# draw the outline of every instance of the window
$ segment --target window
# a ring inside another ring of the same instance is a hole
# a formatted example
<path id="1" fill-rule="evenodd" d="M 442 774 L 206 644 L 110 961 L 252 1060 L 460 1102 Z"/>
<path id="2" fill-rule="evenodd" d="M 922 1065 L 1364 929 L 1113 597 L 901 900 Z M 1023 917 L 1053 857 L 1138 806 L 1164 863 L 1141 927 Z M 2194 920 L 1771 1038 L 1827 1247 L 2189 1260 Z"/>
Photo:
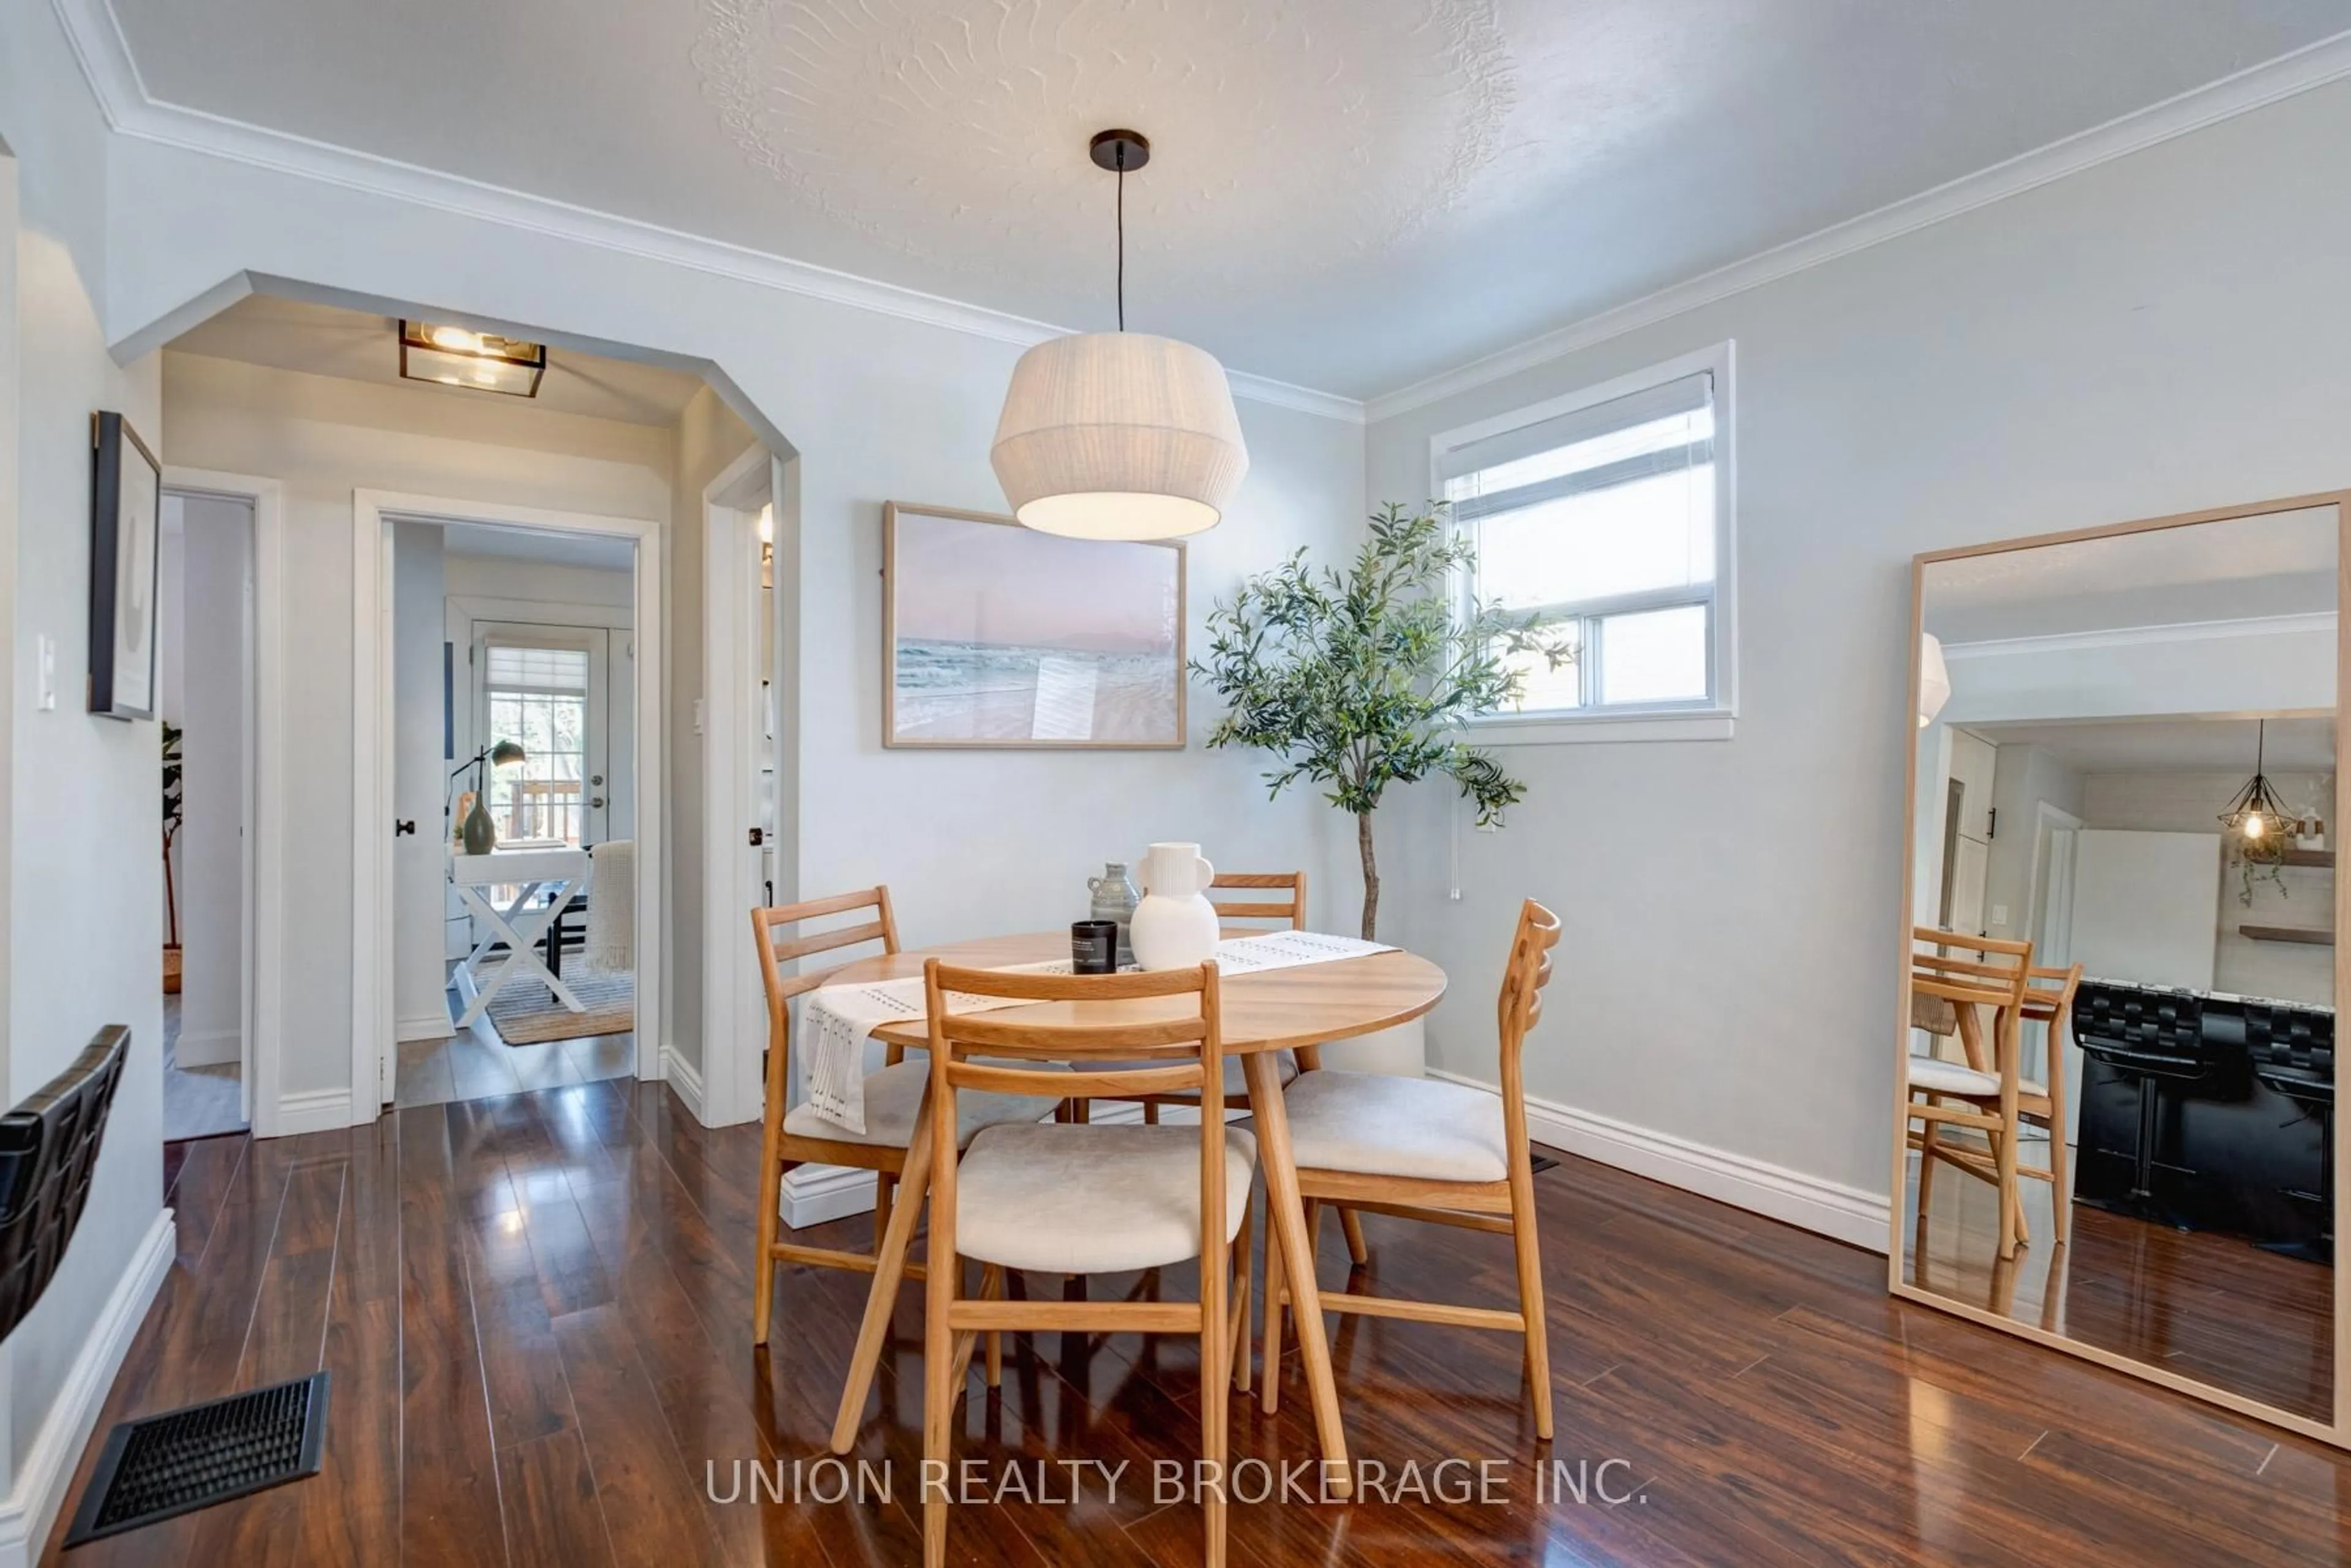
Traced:
<path id="1" fill-rule="evenodd" d="M 517 740 L 526 751 L 522 763 L 487 771 L 488 806 L 502 842 L 581 842 L 583 782 L 587 769 L 590 653 L 580 647 L 521 645 L 492 641 L 487 643 L 485 685 L 490 740 Z"/>
<path id="2" fill-rule="evenodd" d="M 1522 727 L 1531 721 L 1698 718 L 1698 727 L 1651 726 L 1658 736 L 1726 735 L 1732 706 L 1729 344 L 1714 350 L 1437 438 L 1433 444 L 1436 478 L 1458 526 L 1471 535 L 1479 560 L 1466 593 L 1562 627 L 1575 661 L 1554 671 L 1541 655 L 1521 655 L 1522 695 L 1517 711 L 1484 722 Z M 1585 734 L 1527 735 L 1524 738 L 1611 738 L 1626 732 L 1585 727 Z"/>

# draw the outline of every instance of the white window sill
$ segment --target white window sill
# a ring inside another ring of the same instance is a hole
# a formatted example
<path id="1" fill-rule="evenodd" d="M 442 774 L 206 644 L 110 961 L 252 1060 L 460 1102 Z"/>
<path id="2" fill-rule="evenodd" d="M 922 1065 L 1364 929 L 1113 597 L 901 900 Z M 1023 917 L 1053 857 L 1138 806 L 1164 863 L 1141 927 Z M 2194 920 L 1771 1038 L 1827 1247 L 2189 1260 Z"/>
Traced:
<path id="1" fill-rule="evenodd" d="M 1473 744 L 1489 747 L 1573 744 L 1717 741 L 1732 739 L 1736 714 L 1731 709 L 1635 713 L 1600 713 L 1493 716 L 1473 720 L 1467 728 Z"/>

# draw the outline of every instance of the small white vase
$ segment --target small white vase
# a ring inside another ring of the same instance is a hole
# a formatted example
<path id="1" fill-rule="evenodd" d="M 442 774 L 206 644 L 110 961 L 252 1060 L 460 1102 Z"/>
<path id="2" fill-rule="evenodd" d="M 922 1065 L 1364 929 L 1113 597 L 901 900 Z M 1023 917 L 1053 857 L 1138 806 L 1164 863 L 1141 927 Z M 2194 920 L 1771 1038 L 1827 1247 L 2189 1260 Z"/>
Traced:
<path id="1" fill-rule="evenodd" d="M 1163 970 L 1199 964 L 1214 956 L 1219 937 L 1219 925 L 1214 909 L 1205 894 L 1214 877 L 1214 867 L 1200 854 L 1197 843 L 1166 842 L 1151 844 L 1143 870 L 1144 895 L 1134 910 L 1130 927 L 1134 959 L 1144 970 Z"/>

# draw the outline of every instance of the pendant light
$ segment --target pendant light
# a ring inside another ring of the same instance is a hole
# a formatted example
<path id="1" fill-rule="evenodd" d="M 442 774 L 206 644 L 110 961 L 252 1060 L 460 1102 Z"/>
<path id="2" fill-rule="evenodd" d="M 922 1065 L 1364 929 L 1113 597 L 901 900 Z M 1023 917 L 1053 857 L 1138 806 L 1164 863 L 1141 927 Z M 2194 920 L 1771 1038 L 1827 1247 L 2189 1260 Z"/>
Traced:
<path id="1" fill-rule="evenodd" d="M 1922 632 L 1917 701 L 1917 725 L 1922 730 L 1930 727 L 1949 698 L 1952 689 L 1941 644 L 1934 634 Z"/>
<path id="2" fill-rule="evenodd" d="M 2265 760 L 2265 721 L 2258 721 L 2256 772 L 2219 818 L 2227 830 L 2242 837 L 2246 852 L 2255 858 L 2267 858 L 2285 847 L 2297 821 L 2292 811 L 2283 805 L 2263 771 Z"/>
<path id="3" fill-rule="evenodd" d="M 1117 176 L 1117 332 L 1067 335 L 1029 348 L 1015 366 L 990 455 L 992 466 L 1020 523 L 1043 532 L 1084 538 L 1137 540 L 1173 538 L 1214 527 L 1247 470 L 1248 455 L 1225 373 L 1216 358 L 1188 343 L 1125 330 L 1123 306 L 1123 180 L 1149 159 L 1149 141 L 1136 131 L 1111 129 L 1092 138 L 1091 159 Z"/>

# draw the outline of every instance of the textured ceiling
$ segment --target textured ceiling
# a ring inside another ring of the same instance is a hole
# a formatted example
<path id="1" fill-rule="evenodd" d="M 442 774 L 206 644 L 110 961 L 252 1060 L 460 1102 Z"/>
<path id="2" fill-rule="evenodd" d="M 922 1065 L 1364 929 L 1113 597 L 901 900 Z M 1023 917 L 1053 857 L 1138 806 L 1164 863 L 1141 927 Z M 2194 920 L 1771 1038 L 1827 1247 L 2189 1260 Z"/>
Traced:
<path id="1" fill-rule="evenodd" d="M 1044 320 L 1087 329 L 1111 318 L 1112 180 L 1085 160 L 1090 131 L 1125 124 L 1154 139 L 1155 162 L 1127 183 L 1129 324 L 1198 340 L 1236 368 L 1353 396 L 1375 393 L 1965 175 L 2351 27 L 2346 0 L 1970 0 L 1967 5 L 1846 0 L 112 0 L 142 82 L 157 100 Z"/>

